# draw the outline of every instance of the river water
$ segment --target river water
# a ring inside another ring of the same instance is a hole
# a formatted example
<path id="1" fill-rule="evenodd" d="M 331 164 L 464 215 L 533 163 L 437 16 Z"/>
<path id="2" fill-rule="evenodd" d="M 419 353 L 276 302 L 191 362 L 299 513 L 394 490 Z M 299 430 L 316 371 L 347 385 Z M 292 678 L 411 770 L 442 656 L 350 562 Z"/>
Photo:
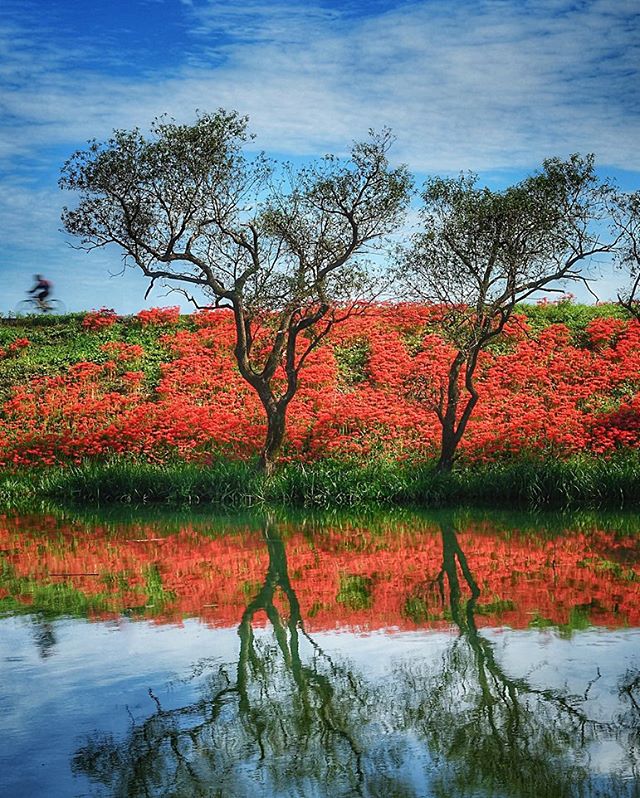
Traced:
<path id="1" fill-rule="evenodd" d="M 0 793 L 3 798 L 53 798 L 75 796 L 251 798 L 255 796 L 503 797 L 638 796 L 640 785 L 640 518 L 589 514 L 561 517 L 498 514 L 466 510 L 435 514 L 400 512 L 380 515 L 292 516 L 275 513 L 229 518 L 198 513 L 173 515 L 133 512 L 124 515 L 69 512 L 0 516 Z"/>

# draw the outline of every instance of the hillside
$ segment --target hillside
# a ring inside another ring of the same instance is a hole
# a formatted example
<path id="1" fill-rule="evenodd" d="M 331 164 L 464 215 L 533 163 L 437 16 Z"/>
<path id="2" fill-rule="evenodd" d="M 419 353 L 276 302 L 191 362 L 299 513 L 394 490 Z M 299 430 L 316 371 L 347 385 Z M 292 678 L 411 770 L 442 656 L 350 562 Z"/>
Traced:
<path id="1" fill-rule="evenodd" d="M 0 323 L 0 434 L 2 466 L 54 465 L 127 453 L 154 462 L 182 459 L 204 463 L 219 455 L 245 459 L 257 453 L 264 427 L 261 406 L 234 366 L 232 317 L 223 311 L 179 317 L 176 309 L 143 310 L 137 317 L 119 318 L 108 310 L 62 317 L 11 319 Z M 482 357 L 478 385 L 482 397 L 463 443 L 463 458 L 470 462 L 530 457 L 567 456 L 580 452 L 601 453 L 638 445 L 640 433 L 640 324 L 627 320 L 613 304 L 595 307 L 563 303 L 528 306 Z M 381 305 L 334 328 L 328 339 L 310 358 L 289 413 L 285 459 L 310 460 L 341 456 L 429 459 L 437 449 L 439 429 L 435 408 L 452 349 L 431 307 L 411 305 Z"/>

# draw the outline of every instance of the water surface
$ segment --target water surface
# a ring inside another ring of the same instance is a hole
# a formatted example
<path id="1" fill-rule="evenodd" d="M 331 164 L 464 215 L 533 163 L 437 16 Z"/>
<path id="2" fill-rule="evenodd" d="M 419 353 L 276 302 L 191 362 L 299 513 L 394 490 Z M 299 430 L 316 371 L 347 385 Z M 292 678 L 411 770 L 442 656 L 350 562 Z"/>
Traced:
<path id="1" fill-rule="evenodd" d="M 634 796 L 639 794 L 640 670 L 640 539 L 637 518 L 588 515 L 562 519 L 461 512 L 435 515 L 396 514 L 362 518 L 157 516 L 132 514 L 126 518 L 64 514 L 0 517 L 0 763 L 0 796 L 35 796 L 408 796 Z"/>

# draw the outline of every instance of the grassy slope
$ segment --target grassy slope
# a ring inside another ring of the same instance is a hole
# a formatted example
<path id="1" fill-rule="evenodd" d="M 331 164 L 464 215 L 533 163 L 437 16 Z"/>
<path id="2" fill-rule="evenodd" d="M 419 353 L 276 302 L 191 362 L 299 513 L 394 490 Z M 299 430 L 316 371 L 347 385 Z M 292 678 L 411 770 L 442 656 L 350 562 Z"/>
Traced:
<path id="1" fill-rule="evenodd" d="M 0 475 L 0 504 L 15 505 L 44 498 L 99 502 L 194 504 L 207 502 L 234 507 L 268 503 L 311 507 L 408 504 L 439 506 L 468 502 L 489 504 L 556 507 L 585 506 L 640 507 L 640 458 L 632 453 L 611 461 L 579 456 L 564 462 L 494 464 L 462 470 L 448 476 L 434 474 L 431 464 L 320 462 L 312 465 L 292 464 L 283 468 L 272 481 L 265 482 L 248 463 L 220 462 L 206 469 L 184 464 L 157 466 L 133 462 L 89 463 L 79 467 Z M 23 336 L 32 343 L 19 358 L 0 360 L 0 403 L 10 395 L 12 387 L 36 376 L 57 374 L 77 361 L 106 359 L 100 348 L 105 342 L 117 340 L 144 345 L 145 353 L 142 365 L 151 391 L 167 353 L 159 339 L 166 327 L 143 327 L 134 319 L 125 319 L 102 331 L 85 331 L 82 326 L 83 313 L 58 318 L 38 317 L 0 321 L 0 348 Z M 586 325 L 595 317 L 625 315 L 616 305 L 589 306 L 564 303 L 523 307 L 534 332 L 554 323 L 566 323 L 576 344 L 584 343 Z M 341 367 L 347 377 L 352 365 L 347 352 Z M 182 318 L 181 326 L 191 325 L 188 317 Z"/>
<path id="2" fill-rule="evenodd" d="M 107 357 L 100 349 L 106 342 L 117 341 L 142 345 L 146 351 L 141 363 L 151 389 L 159 374 L 159 364 L 168 358 L 168 352 L 159 339 L 168 329 L 161 326 L 142 327 L 136 320 L 125 318 L 107 329 L 93 331 L 83 329 L 82 322 L 85 314 L 71 314 L 60 317 L 30 317 L 0 320 L 0 348 L 5 348 L 18 338 L 27 338 L 31 344 L 21 354 L 19 358 L 0 359 L 0 403 L 8 397 L 13 387 L 37 376 L 54 376 L 79 361 L 106 361 Z M 188 317 L 180 324 L 189 324 Z"/>
<path id="3" fill-rule="evenodd" d="M 145 350 L 142 366 L 147 376 L 148 384 L 151 389 L 159 373 L 158 366 L 168 356 L 159 339 L 169 330 L 162 326 L 142 327 L 135 318 L 124 318 L 111 327 L 97 331 L 85 331 L 81 325 L 85 314 L 80 313 L 57 317 L 37 316 L 14 319 L 0 319 L 0 348 L 4 348 L 18 338 L 27 337 L 31 345 L 17 358 L 0 359 L 0 402 L 7 398 L 13 386 L 37 376 L 58 374 L 69 366 L 80 361 L 102 361 L 108 359 L 100 350 L 101 346 L 110 341 L 121 341 L 131 344 L 141 344 Z M 600 317 L 614 317 L 627 318 L 624 310 L 615 304 L 592 306 L 561 302 L 557 304 L 537 305 L 525 305 L 521 307 L 534 333 L 554 323 L 562 323 L 569 326 L 574 344 L 583 345 L 586 339 L 585 328 L 592 319 Z M 348 383 L 357 379 L 362 352 L 338 349 L 336 353 L 343 378 Z M 187 316 L 181 318 L 180 326 L 188 327 L 192 324 Z"/>

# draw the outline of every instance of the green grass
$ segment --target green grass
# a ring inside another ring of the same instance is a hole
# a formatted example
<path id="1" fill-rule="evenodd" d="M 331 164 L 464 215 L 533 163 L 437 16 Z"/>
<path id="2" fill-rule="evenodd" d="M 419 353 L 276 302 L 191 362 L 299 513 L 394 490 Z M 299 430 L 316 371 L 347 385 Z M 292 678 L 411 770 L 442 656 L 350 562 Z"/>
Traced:
<path id="1" fill-rule="evenodd" d="M 42 501 L 76 505 L 121 505 L 212 506 L 235 509 L 259 506 L 279 506 L 315 509 L 405 506 L 432 508 L 472 505 L 476 506 L 537 509 L 637 509 L 640 505 L 640 454 L 632 452 L 609 459 L 576 455 L 568 460 L 522 461 L 462 467 L 450 474 L 436 473 L 432 463 L 402 464 L 391 461 L 349 461 L 327 460 L 309 464 L 286 464 L 268 480 L 259 474 L 252 463 L 221 459 L 208 466 L 180 463 L 157 465 L 121 459 L 105 463 L 89 462 L 75 466 L 0 474 L 0 505 L 16 509 L 29 508 Z"/>
<path id="2" fill-rule="evenodd" d="M 508 506 L 510 502 L 517 506 L 561 508 L 584 507 L 598 508 L 602 507 L 621 508 L 637 507 L 640 502 L 640 457 L 633 451 L 609 459 L 585 455 L 575 456 L 566 460 L 518 461 L 511 463 L 498 463 L 478 468 L 468 467 L 443 479 L 441 485 L 428 480 L 420 504 L 436 498 L 436 488 L 440 488 L 439 498 L 444 504 L 461 499 Z"/>
<path id="3" fill-rule="evenodd" d="M 365 380 L 367 375 L 366 370 L 367 363 L 370 353 L 370 345 L 366 338 L 354 338 L 342 344 L 334 345 L 333 350 L 337 365 L 340 379 L 346 385 L 354 385 Z"/>
<path id="4" fill-rule="evenodd" d="M 134 505 L 161 504 L 181 506 L 205 503 L 233 508 L 262 503 L 261 482 L 253 466 L 248 463 L 221 460 L 211 466 L 205 467 L 184 463 L 164 465 L 154 465 L 123 460 L 114 460 L 107 463 L 87 462 L 81 465 L 40 471 L 34 481 L 36 493 L 40 496 L 76 504 L 88 502 L 99 505 L 116 503 Z M 0 498 L 2 495 L 2 487 L 0 482 Z"/>
<path id="5" fill-rule="evenodd" d="M 596 305 L 579 304 L 569 300 L 563 300 L 555 303 L 551 302 L 544 304 L 523 304 L 518 306 L 518 311 L 524 314 L 534 335 L 552 324 L 565 324 L 570 331 L 572 343 L 577 346 L 585 346 L 587 342 L 586 326 L 593 320 L 597 318 L 618 318 L 627 320 L 630 314 L 617 303 L 604 303 Z"/>
<path id="6" fill-rule="evenodd" d="M 358 575 L 343 574 L 340 578 L 340 584 L 338 593 L 336 597 L 336 602 L 352 610 L 360 610 L 369 608 L 372 603 L 372 598 L 371 594 L 372 586 L 372 579 Z"/>
<path id="7" fill-rule="evenodd" d="M 113 605 L 113 597 L 106 593 L 86 595 L 65 581 L 42 585 L 37 580 L 27 577 L 17 577 L 9 565 L 0 562 L 0 581 L 7 593 L 0 601 L 0 616 L 4 614 L 28 614 L 38 615 L 46 619 L 66 615 L 74 617 L 86 617 L 91 614 L 107 611 Z M 25 596 L 29 597 L 29 602 L 24 601 Z"/>
<path id="8" fill-rule="evenodd" d="M 264 484 L 263 494 L 266 501 L 276 504 L 313 508 L 328 508 L 333 507 L 348 508 L 363 505 L 384 506 L 408 504 L 412 500 L 406 495 L 407 483 L 407 469 L 397 463 L 390 461 L 355 461 L 323 460 L 311 464 L 299 463 L 290 464 L 278 471 L 273 478 Z"/>
<path id="9" fill-rule="evenodd" d="M 144 328 L 135 317 L 124 317 L 111 326 L 100 330 L 88 330 L 83 328 L 84 312 L 62 316 L 37 316 L 15 319 L 0 319 L 0 348 L 4 348 L 19 338 L 27 338 L 31 344 L 17 356 L 0 359 L 0 403 L 8 398 L 13 388 L 37 377 L 58 375 L 63 373 L 71 366 L 81 361 L 104 362 L 109 358 L 100 348 L 111 341 L 142 345 L 144 353 L 135 366 L 144 372 L 146 388 L 152 393 L 160 376 L 160 364 L 171 359 L 168 347 L 159 339 L 167 333 L 167 327 L 160 325 L 150 325 Z M 180 327 L 188 326 L 193 322 L 186 316 L 181 318 Z"/>

